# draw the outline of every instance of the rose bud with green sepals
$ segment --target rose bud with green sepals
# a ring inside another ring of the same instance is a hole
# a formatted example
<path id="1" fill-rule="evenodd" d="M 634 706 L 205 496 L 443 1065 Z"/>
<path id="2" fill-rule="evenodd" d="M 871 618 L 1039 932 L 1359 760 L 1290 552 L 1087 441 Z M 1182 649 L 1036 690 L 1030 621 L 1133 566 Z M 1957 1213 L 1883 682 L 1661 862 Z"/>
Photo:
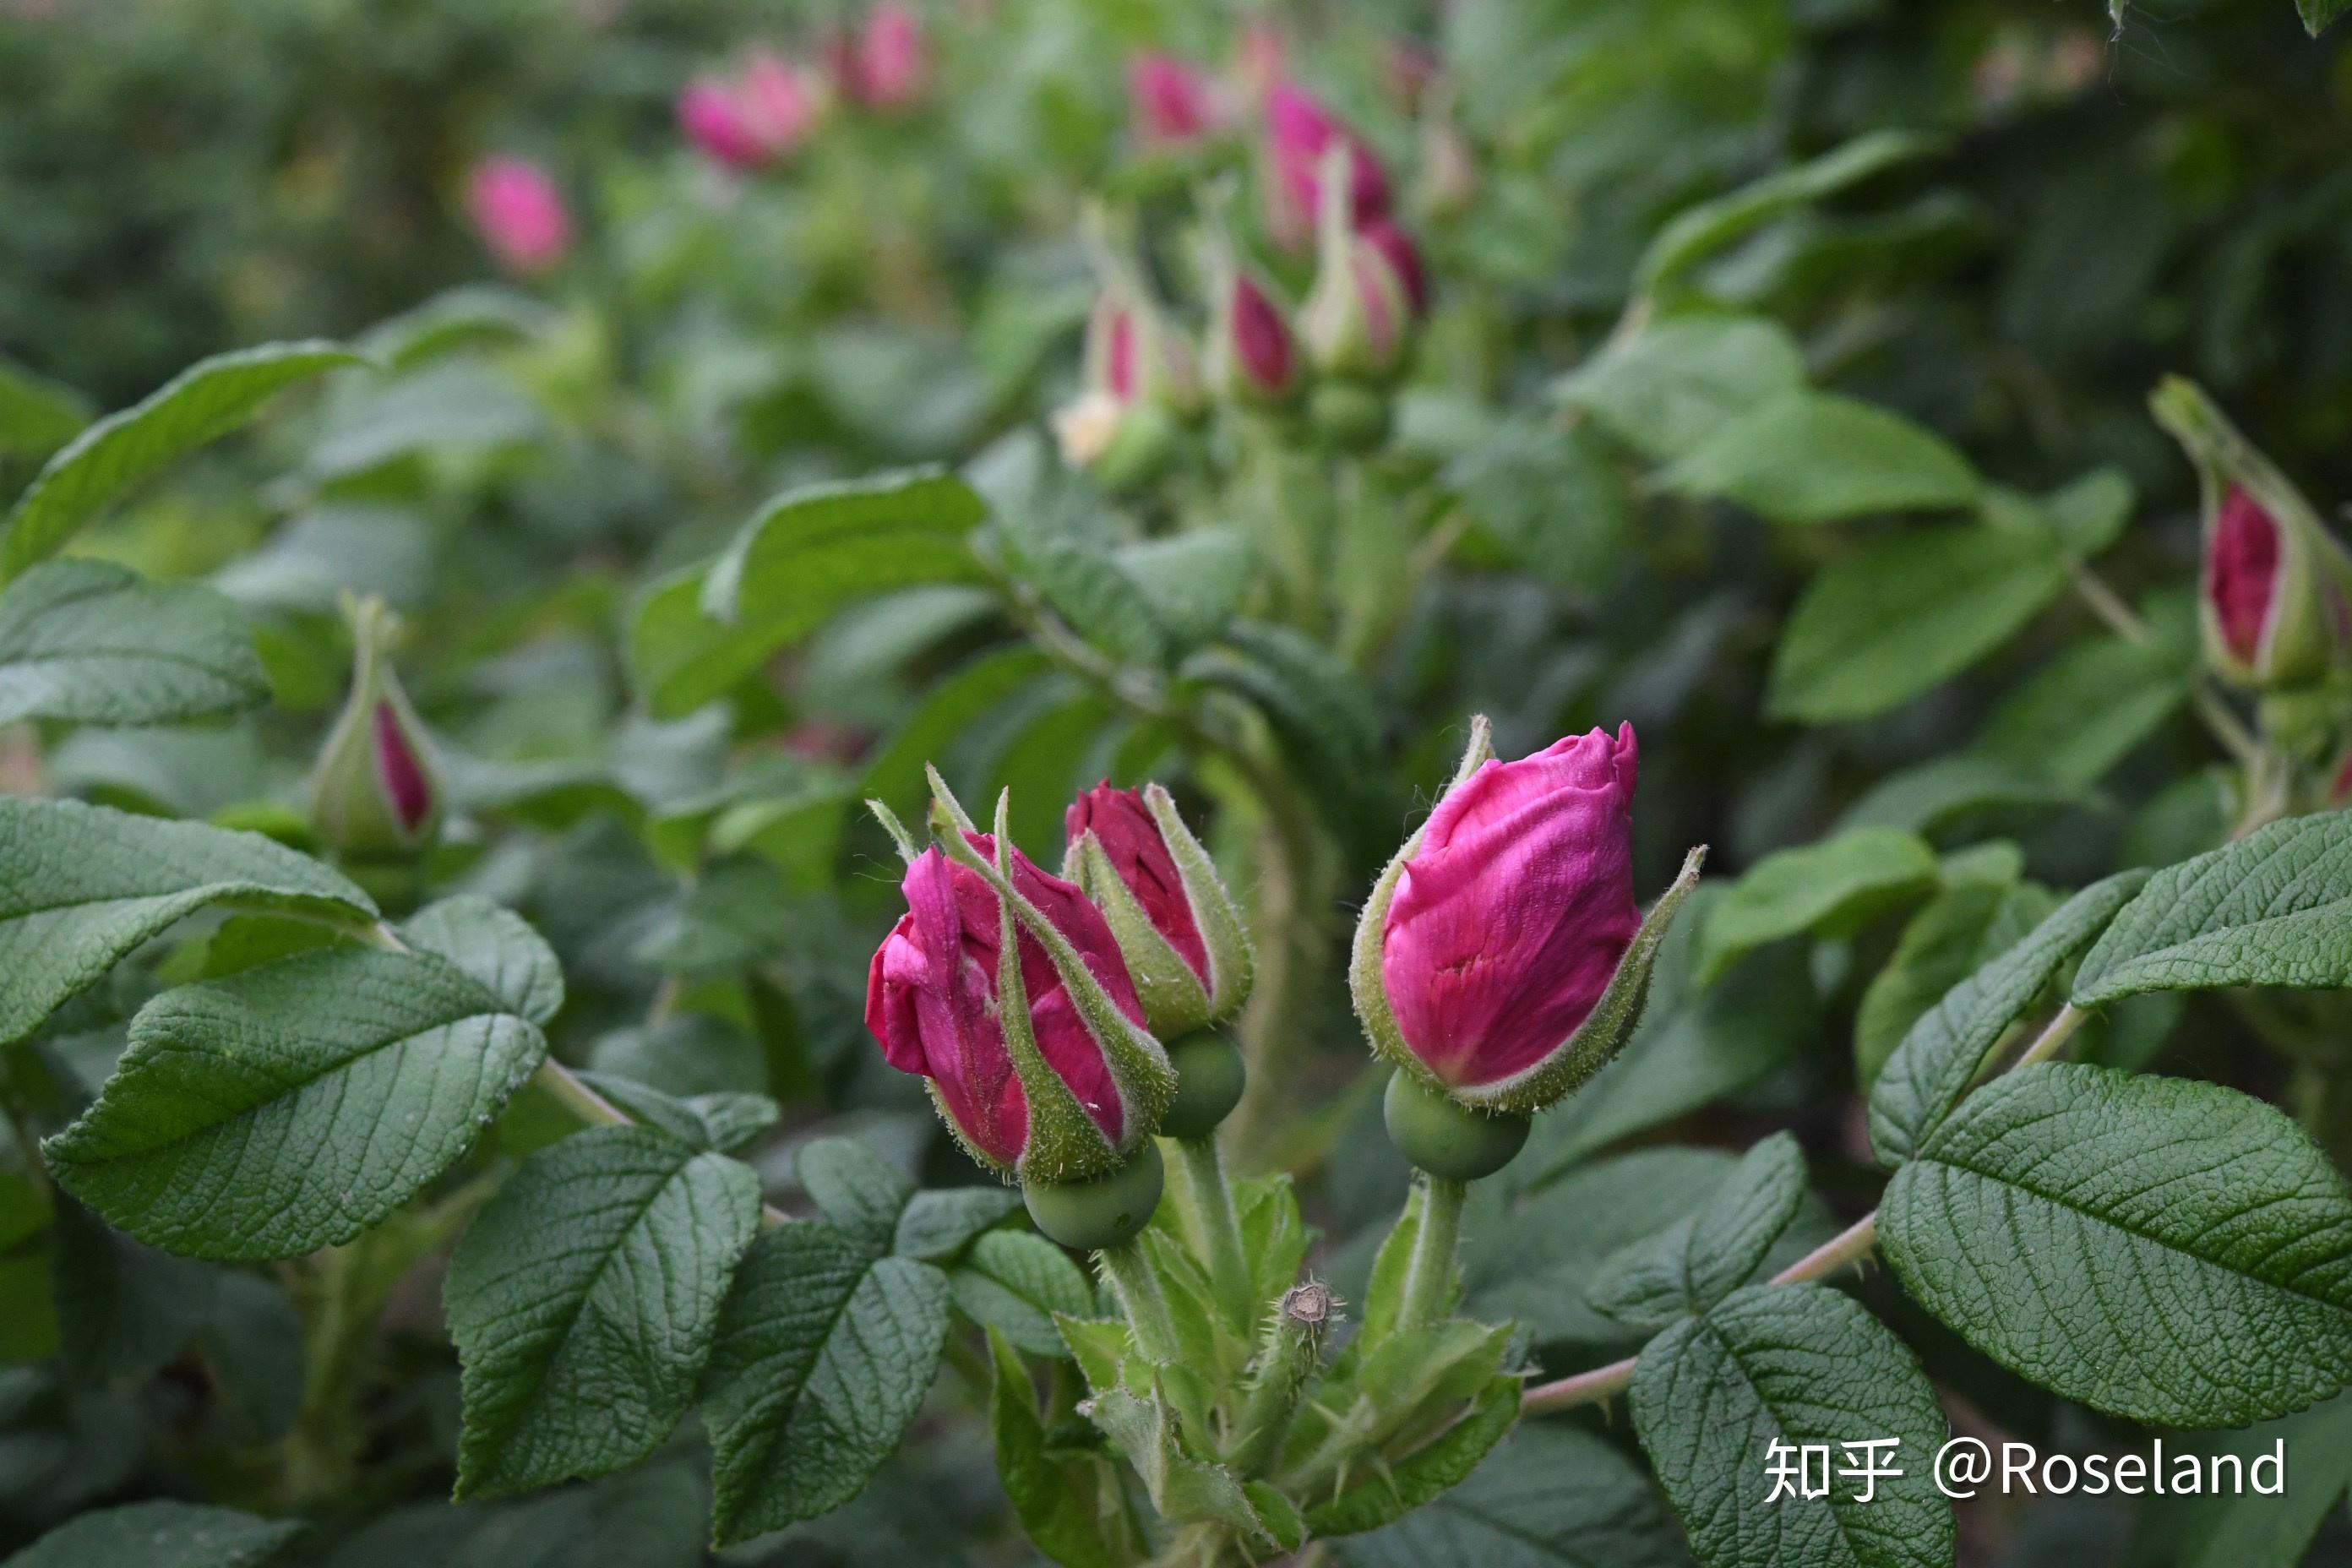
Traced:
<path id="1" fill-rule="evenodd" d="M 1341 165 L 1352 153 L 1342 145 L 1328 153 L 1318 222 L 1318 269 L 1301 314 L 1301 331 L 1315 366 L 1328 375 L 1366 383 L 1384 382 L 1402 367 L 1415 318 L 1419 264 L 1402 233 L 1385 224 L 1370 234 L 1357 226 L 1346 205 Z"/>
<path id="2" fill-rule="evenodd" d="M 311 822 L 322 841 L 342 855 L 366 859 L 410 857 L 431 846 L 438 833 L 447 793 L 419 721 L 384 654 L 393 619 L 381 599 L 347 600 L 344 608 L 354 637 L 354 670 L 351 693 L 320 752 L 309 784 Z"/>
<path id="3" fill-rule="evenodd" d="M 2348 553 L 2301 493 L 2242 437 L 2199 387 L 2178 377 L 2166 380 L 2150 400 L 2155 417 L 2180 442 L 2199 471 L 2204 521 L 2199 615 L 2206 665 L 2218 676 L 2233 684 L 2268 689 L 2309 684 L 2352 661 L 2352 553 Z"/>
<path id="4" fill-rule="evenodd" d="M 1212 395 L 1224 402 L 1248 407 L 1271 408 L 1288 403 L 1301 387 L 1302 359 L 1285 315 L 1266 287 L 1246 272 L 1236 268 L 1215 284 L 1214 307 L 1203 356 L 1205 383 Z"/>
<path id="5" fill-rule="evenodd" d="M 1633 728 L 1568 737 L 1535 755 L 1507 763 L 1496 759 L 1482 720 L 1454 785 L 1378 881 L 1358 929 L 1350 973 L 1358 1010 L 1375 1048 L 1433 1102 L 1420 1121 L 1460 1116 L 1524 1116 L 1550 1104 L 1583 1082 L 1620 1048 L 1638 1018 L 1658 942 L 1697 874 L 1698 851 L 1645 920 L 1633 901 L 1630 816 L 1638 767 Z M 1391 1094 L 1391 1121 L 1415 1119 L 1401 1089 Z"/>
<path id="6" fill-rule="evenodd" d="M 1065 462 L 1089 469 L 1113 493 L 1124 492 L 1149 482 L 1165 468 L 1181 439 L 1181 426 L 1203 407 L 1202 387 L 1190 344 L 1124 264 L 1105 263 L 1110 279 L 1088 319 L 1084 353 L 1084 386 L 1079 397 L 1055 414 L 1052 423 Z"/>
<path id="7" fill-rule="evenodd" d="M 1253 980 L 1253 958 L 1244 922 L 1206 851 L 1187 827 L 1167 790 L 1154 783 L 1139 790 L 1117 789 L 1106 783 L 1080 795 L 1066 813 L 1066 851 L 1063 870 L 1103 911 L 1135 984 L 1149 1026 L 1160 1038 L 1171 1040 L 1234 1016 L 1246 1001 Z"/>
<path id="8" fill-rule="evenodd" d="M 1290 81 L 1276 81 L 1267 93 L 1265 164 L 1264 186 L 1265 229 L 1272 240 L 1286 251 L 1302 251 L 1314 240 L 1326 193 L 1337 180 L 1341 209 L 1350 225 L 1382 215 L 1388 210 L 1389 186 L 1385 171 L 1368 145 L 1313 95 Z"/>
<path id="9" fill-rule="evenodd" d="M 1126 70 L 1130 124 L 1137 142 L 1149 148 L 1185 147 L 1214 134 L 1226 118 L 1217 85 L 1209 73 L 1173 54 L 1150 50 L 1129 58 Z"/>

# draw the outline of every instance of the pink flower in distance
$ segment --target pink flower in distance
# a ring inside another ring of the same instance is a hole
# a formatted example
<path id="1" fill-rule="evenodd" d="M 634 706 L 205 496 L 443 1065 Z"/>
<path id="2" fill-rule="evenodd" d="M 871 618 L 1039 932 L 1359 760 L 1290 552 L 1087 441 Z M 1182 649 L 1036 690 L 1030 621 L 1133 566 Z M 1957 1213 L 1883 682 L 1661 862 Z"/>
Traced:
<path id="1" fill-rule="evenodd" d="M 1389 264 L 1417 317 L 1426 313 L 1428 304 L 1426 278 L 1417 247 L 1402 229 L 1391 219 L 1381 216 L 1362 224 L 1358 231 L 1359 238 L 1379 253 Z"/>
<path id="2" fill-rule="evenodd" d="M 744 65 L 737 90 L 746 121 L 759 142 L 775 156 L 786 155 L 805 141 L 814 127 L 822 107 L 819 89 L 801 66 L 770 50 L 752 54 Z"/>
<path id="3" fill-rule="evenodd" d="M 509 155 L 495 155 L 483 160 L 472 170 L 467 187 L 467 208 L 474 225 L 497 259 L 510 270 L 525 274 L 543 273 L 563 259 L 572 244 L 572 233 L 570 213 L 551 177 L 537 163 Z"/>
<path id="4" fill-rule="evenodd" d="M 856 33 L 836 54 L 836 65 L 845 77 L 843 86 L 851 98 L 870 108 L 892 110 L 908 107 L 926 94 L 930 79 L 930 48 L 928 29 L 915 8 L 898 0 L 883 0 L 868 12 Z"/>
<path id="5" fill-rule="evenodd" d="M 1386 174 L 1367 144 L 1314 97 L 1295 83 L 1278 82 L 1267 98 L 1267 223 L 1270 236 L 1286 249 L 1301 249 L 1312 239 L 1319 199 L 1322 159 L 1335 142 L 1349 147 L 1350 218 L 1359 224 L 1385 213 L 1390 197 Z"/>
<path id="6" fill-rule="evenodd" d="M 871 964 L 865 1020 L 893 1067 L 929 1079 L 942 1110 L 974 1155 L 1007 1172 L 1018 1172 L 1031 1144 L 1029 1105 L 999 1019 L 1002 929 L 1001 904 L 985 879 L 933 847 L 913 861 L 901 885 L 909 908 L 877 951 Z M 1092 1034 L 1044 949 L 1024 931 L 1017 939 L 1029 1023 L 1046 1066 L 1069 1087 L 1084 1111 L 1113 1148 L 1125 1148 L 1146 1131 L 1125 1101 L 1103 1045 Z M 1084 965 L 1121 1012 L 1140 1027 L 1144 1012 L 1105 918 L 1074 884 L 1045 873 L 1015 849 L 1012 856 L 1013 883 L 1076 950 Z M 995 854 L 992 837 L 974 833 L 967 838 L 985 857 Z"/>
<path id="7" fill-rule="evenodd" d="M 757 167 L 768 161 L 769 152 L 754 131 L 743 102 L 731 84 L 706 76 L 694 79 L 681 92 L 676 106 L 677 120 L 682 132 L 702 153 L 725 167 L 741 171 Z"/>
<path id="8" fill-rule="evenodd" d="M 1129 58 L 1127 73 L 1131 120 L 1139 141 L 1150 146 L 1178 146 L 1196 141 L 1214 130 L 1218 118 L 1214 86 L 1206 74 L 1178 57 L 1163 52 L 1146 52 Z"/>
<path id="9" fill-rule="evenodd" d="M 1637 774 L 1636 738 L 1627 723 L 1613 739 L 1597 729 L 1517 762 L 1488 761 L 1438 805 L 1396 887 L 1381 934 L 1381 981 L 1406 1047 L 1449 1087 L 1473 1089 L 1523 1075 L 1562 1047 L 1601 999 L 1641 923 L 1631 879 L 1631 807 Z"/>

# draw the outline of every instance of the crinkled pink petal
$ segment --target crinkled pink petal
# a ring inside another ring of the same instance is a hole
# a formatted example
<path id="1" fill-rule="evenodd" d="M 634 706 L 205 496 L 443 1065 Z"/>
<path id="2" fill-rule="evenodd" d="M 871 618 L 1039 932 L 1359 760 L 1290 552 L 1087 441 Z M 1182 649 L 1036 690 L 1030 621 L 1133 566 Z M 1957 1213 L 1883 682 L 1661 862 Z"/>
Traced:
<path id="1" fill-rule="evenodd" d="M 2251 662 L 2256 658 L 2273 603 L 2280 557 L 2279 528 L 2274 519 L 2244 490 L 2233 488 L 2226 495 L 2215 524 L 2208 556 L 2206 588 L 2226 645 L 2240 659 Z"/>
<path id="2" fill-rule="evenodd" d="M 1133 895 L 1152 925 L 1206 986 L 1210 983 L 1206 948 L 1172 855 L 1139 791 L 1113 789 L 1107 782 L 1079 796 L 1066 814 L 1066 830 L 1072 844 L 1090 830 L 1101 845 L 1115 874 Z"/>

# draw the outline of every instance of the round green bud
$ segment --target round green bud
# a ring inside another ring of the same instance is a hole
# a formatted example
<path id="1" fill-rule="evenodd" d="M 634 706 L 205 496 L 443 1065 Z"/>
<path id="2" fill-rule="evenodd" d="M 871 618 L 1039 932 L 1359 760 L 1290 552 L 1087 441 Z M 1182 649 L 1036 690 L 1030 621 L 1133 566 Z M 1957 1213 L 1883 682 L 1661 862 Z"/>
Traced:
<path id="1" fill-rule="evenodd" d="M 1356 381 L 1331 376 L 1318 383 L 1308 397 L 1308 419 L 1318 436 L 1329 449 L 1346 453 L 1361 453 L 1377 447 L 1388 437 L 1392 403 L 1386 392 Z"/>
<path id="2" fill-rule="evenodd" d="M 1039 1231 L 1060 1245 L 1087 1250 L 1099 1250 L 1129 1239 L 1143 1229 L 1158 1206 L 1164 1185 L 1164 1165 L 1155 1144 L 1147 1139 L 1128 1164 L 1104 1175 L 1065 1183 L 1025 1183 L 1023 1193 L 1029 1214 Z"/>
<path id="3" fill-rule="evenodd" d="M 1246 1070 L 1239 1047 L 1223 1034 L 1204 1030 L 1181 1038 L 1167 1047 L 1168 1058 L 1178 1075 L 1178 1090 L 1159 1128 L 1160 1134 L 1183 1140 L 1209 1137 L 1238 1103 L 1245 1087 Z"/>
<path id="4" fill-rule="evenodd" d="M 1414 1165 L 1433 1176 L 1466 1182 L 1490 1175 L 1509 1163 L 1526 1142 L 1531 1125 L 1528 1115 L 1490 1114 L 1463 1106 L 1405 1071 L 1393 1073 L 1383 1099 L 1384 1121 L 1391 1142 Z"/>

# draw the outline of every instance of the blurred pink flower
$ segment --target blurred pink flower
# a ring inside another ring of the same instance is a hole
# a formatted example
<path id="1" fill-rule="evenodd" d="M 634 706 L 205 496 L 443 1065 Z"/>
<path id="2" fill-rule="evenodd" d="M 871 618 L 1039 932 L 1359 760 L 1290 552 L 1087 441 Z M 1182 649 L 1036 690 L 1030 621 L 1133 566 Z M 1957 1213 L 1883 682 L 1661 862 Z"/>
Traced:
<path id="1" fill-rule="evenodd" d="M 767 160 L 767 153 L 751 126 L 738 91 L 723 80 L 703 75 L 689 81 L 677 99 L 675 113 L 681 131 L 702 153 L 726 167 L 741 170 L 756 167 Z"/>
<path id="2" fill-rule="evenodd" d="M 910 106 L 928 92 L 932 69 L 928 29 L 915 8 L 900 0 L 882 0 L 867 13 L 853 37 L 837 42 L 835 65 L 845 94 L 869 108 L 891 110 Z"/>
<path id="3" fill-rule="evenodd" d="M 1127 73 L 1131 120 L 1139 140 L 1146 145 L 1171 146 L 1193 142 L 1214 129 L 1218 118 L 1214 87 L 1207 74 L 1177 56 L 1162 52 L 1146 52 L 1130 58 Z"/>
<path id="4" fill-rule="evenodd" d="M 486 157 L 476 165 L 468 179 L 467 200 L 470 217 L 489 249 L 503 267 L 522 274 L 541 274 L 561 262 L 572 247 L 572 229 L 570 213 L 552 178 L 541 165 L 527 159 L 505 154 Z"/>
<path id="5" fill-rule="evenodd" d="M 1266 182 L 1267 227 L 1270 237 L 1287 250 L 1301 250 L 1312 240 L 1319 199 L 1321 168 L 1327 150 L 1338 143 L 1349 149 L 1349 217 L 1359 223 L 1385 213 L 1390 197 L 1386 174 L 1368 145 L 1313 95 L 1293 83 L 1282 81 L 1269 93 L 1266 114 L 1268 176 Z"/>
<path id="6" fill-rule="evenodd" d="M 810 134 L 820 107 L 817 95 L 793 63 L 770 51 L 753 55 L 735 79 L 698 76 L 681 93 L 677 105 L 677 121 L 684 132 L 706 154 L 727 168 L 743 171 L 770 165 L 794 151 Z"/>

